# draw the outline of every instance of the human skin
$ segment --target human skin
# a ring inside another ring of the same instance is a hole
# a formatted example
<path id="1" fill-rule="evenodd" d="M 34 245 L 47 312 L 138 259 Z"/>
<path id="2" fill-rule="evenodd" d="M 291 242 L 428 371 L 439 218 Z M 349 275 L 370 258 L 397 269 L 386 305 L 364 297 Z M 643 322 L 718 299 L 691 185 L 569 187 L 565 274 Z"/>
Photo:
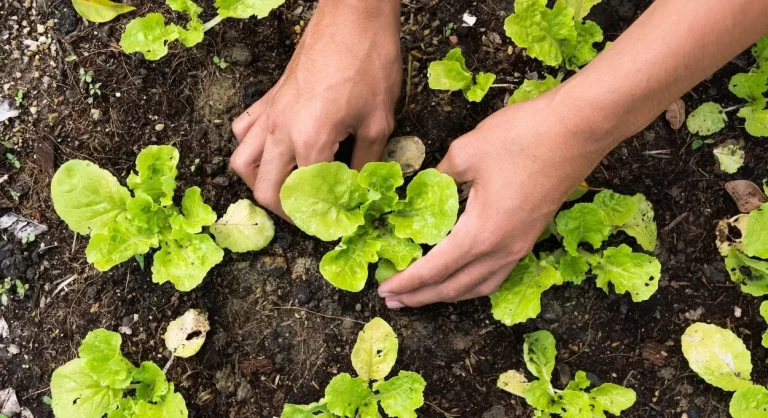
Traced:
<path id="1" fill-rule="evenodd" d="M 656 0 L 647 11 L 604 52 L 559 87 L 537 98 L 500 109 L 468 133 L 455 140 L 437 168 L 461 183 L 473 182 L 465 211 L 448 237 L 403 272 L 397 274 L 378 287 L 389 308 L 416 307 L 437 302 L 450 302 L 490 295 L 498 288 L 521 257 L 530 252 L 537 238 L 570 193 L 616 145 L 651 123 L 668 105 L 768 32 L 768 0 Z M 284 218 L 279 205 L 278 191 L 293 167 L 331 160 L 339 142 L 349 134 L 357 135 L 352 165 L 359 169 L 365 162 L 378 159 L 392 126 L 394 107 L 399 92 L 402 67 L 399 54 L 399 1 L 322 0 L 285 74 L 276 87 L 233 122 L 233 130 L 240 143 L 231 160 L 232 167 L 254 190 L 255 199 Z"/>

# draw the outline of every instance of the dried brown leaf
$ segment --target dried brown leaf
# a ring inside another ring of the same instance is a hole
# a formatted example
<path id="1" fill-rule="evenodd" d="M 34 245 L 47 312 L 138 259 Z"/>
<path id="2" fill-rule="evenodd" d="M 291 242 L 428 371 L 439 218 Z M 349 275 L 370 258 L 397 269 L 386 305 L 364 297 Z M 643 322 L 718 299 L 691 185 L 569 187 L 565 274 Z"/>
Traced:
<path id="1" fill-rule="evenodd" d="M 736 180 L 725 183 L 725 188 L 736 203 L 739 209 L 743 213 L 749 213 L 752 211 L 759 209 L 762 204 L 768 202 L 768 199 L 759 186 L 747 180 Z"/>
<path id="2" fill-rule="evenodd" d="M 685 104 L 682 99 L 678 99 L 670 105 L 666 110 L 666 119 L 670 124 L 672 128 L 676 130 L 680 129 L 685 121 L 686 116 L 685 109 Z"/>

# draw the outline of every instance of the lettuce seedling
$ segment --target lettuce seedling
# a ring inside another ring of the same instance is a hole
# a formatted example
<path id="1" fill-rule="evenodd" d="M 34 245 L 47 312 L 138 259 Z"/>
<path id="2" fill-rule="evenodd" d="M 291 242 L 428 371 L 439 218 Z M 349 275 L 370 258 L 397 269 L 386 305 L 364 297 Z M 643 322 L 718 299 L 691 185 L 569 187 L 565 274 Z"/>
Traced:
<path id="1" fill-rule="evenodd" d="M 398 345 L 397 336 L 389 325 L 383 320 L 377 317 L 365 325 L 358 338 L 351 355 L 352 365 L 359 377 L 353 377 L 345 372 L 334 377 L 325 389 L 325 397 L 318 402 L 307 405 L 286 404 L 280 418 L 322 418 L 347 417 L 374 418 L 381 417 L 380 407 L 388 417 L 416 417 L 415 411 L 424 404 L 423 393 L 427 382 L 416 372 L 400 371 L 397 376 L 385 380 L 394 366 L 397 357 Z"/>
<path id="2" fill-rule="evenodd" d="M 730 402 L 729 411 L 733 418 L 758 418 L 768 416 L 768 389 L 752 382 L 750 377 L 752 370 L 751 356 L 742 340 L 730 330 L 721 328 L 715 325 L 702 323 L 695 323 L 687 329 L 681 339 L 683 353 L 688 362 L 691 369 L 708 383 L 721 389 L 735 393 Z"/>
<path id="3" fill-rule="evenodd" d="M 759 297 L 768 295 L 768 242 L 768 204 L 763 204 L 759 209 L 746 214 L 742 214 L 730 219 L 719 221 L 716 231 L 718 250 L 724 258 L 725 266 L 732 281 L 740 285 L 742 291 L 748 294 Z M 740 236 L 735 237 L 730 234 L 731 228 L 740 232 Z"/>
<path id="4" fill-rule="evenodd" d="M 406 200 L 400 200 L 396 190 L 404 181 L 400 165 L 395 162 L 375 162 L 366 164 L 359 173 L 338 162 L 330 162 L 299 168 L 288 177 L 280 192 L 280 198 L 283 210 L 302 231 L 326 241 L 341 239 L 340 245 L 325 255 L 320 263 L 320 271 L 324 278 L 340 289 L 355 292 L 362 290 L 368 277 L 368 264 L 380 261 L 376 277 L 381 282 L 396 272 L 403 270 L 423 254 L 420 244 L 435 245 L 449 233 L 457 219 L 459 203 L 457 187 L 452 178 L 433 169 L 424 170 L 417 174 L 408 186 Z"/>
<path id="5" fill-rule="evenodd" d="M 579 371 L 563 390 L 556 389 L 551 385 L 552 373 L 555 367 L 556 349 L 556 341 L 550 332 L 542 330 L 524 336 L 523 355 L 527 370 L 538 379 L 529 382 L 522 371 L 510 370 L 499 377 L 497 386 L 501 389 L 523 398 L 529 405 L 535 409 L 534 416 L 541 417 L 556 415 L 564 417 L 606 417 L 605 412 L 618 416 L 625 410 L 631 407 L 636 402 L 636 393 L 631 389 L 611 383 L 606 383 L 587 391 L 592 384 L 585 372 Z"/>
<path id="6" fill-rule="evenodd" d="M 603 41 L 603 32 L 595 22 L 583 19 L 599 0 L 557 0 L 552 9 L 547 8 L 547 0 L 515 0 L 515 12 L 506 18 L 504 26 L 506 34 L 519 46 L 525 48 L 528 55 L 541 61 L 546 65 L 558 67 L 563 66 L 570 70 L 577 70 L 595 58 L 598 53 L 592 44 Z"/>
<path id="7" fill-rule="evenodd" d="M 481 72 L 475 75 L 466 67 L 465 59 L 460 48 L 452 48 L 443 60 L 431 62 L 428 69 L 428 83 L 430 88 L 434 90 L 456 91 L 461 90 L 468 101 L 475 102 L 480 102 L 484 97 L 496 79 L 496 74 Z"/>
<path id="8" fill-rule="evenodd" d="M 61 366 L 54 371 L 51 380 L 52 407 L 55 416 L 62 418 L 103 418 L 144 418 L 148 417 L 169 418 L 186 418 L 188 414 L 185 401 L 181 394 L 175 392 L 173 383 L 167 381 L 164 373 L 154 362 L 144 362 L 137 368 L 123 356 L 120 348 L 122 340 L 120 334 L 102 329 L 98 329 L 88 333 L 79 349 L 79 357 Z"/>
<path id="9" fill-rule="evenodd" d="M 143 17 L 135 19 L 128 24 L 121 38 L 120 45 L 123 50 L 128 53 L 141 52 L 147 60 L 158 60 L 167 54 L 169 43 L 178 40 L 186 47 L 191 47 L 201 42 L 204 37 L 204 33 L 225 19 L 230 18 L 246 19 L 254 16 L 260 19 L 265 17 L 274 9 L 283 4 L 285 0 L 217 0 L 214 4 L 218 12 L 217 16 L 205 23 L 199 17 L 202 11 L 201 7 L 191 0 L 166 0 L 166 4 L 174 11 L 185 13 L 189 19 L 188 23 L 183 27 L 175 24 L 166 24 L 164 15 L 157 13 L 150 13 Z"/>
<path id="10" fill-rule="evenodd" d="M 495 293 L 490 296 L 494 318 L 510 326 L 537 317 L 541 310 L 541 294 L 553 286 L 561 285 L 565 282 L 581 284 L 590 272 L 595 276 L 597 286 L 608 293 L 611 283 L 616 293 L 629 293 L 634 302 L 646 301 L 657 290 L 661 269 L 659 261 L 651 255 L 635 252 L 625 244 L 600 250 L 605 240 L 613 234 L 622 231 L 634 238 L 645 251 L 655 251 L 657 232 L 652 206 L 641 193 L 631 197 L 607 190 L 603 190 L 596 195 L 592 203 L 578 203 L 570 209 L 562 211 L 558 214 L 553 224 L 554 234 L 562 240 L 563 248 L 551 253 L 541 252 L 538 257 L 532 253 L 520 260 L 508 278 Z M 596 252 L 590 252 L 578 246 L 582 243 L 589 243 Z"/>
<path id="11" fill-rule="evenodd" d="M 515 92 L 509 97 L 508 105 L 518 103 L 532 99 L 560 85 L 562 80 L 563 75 L 561 72 L 556 79 L 548 74 L 544 80 L 525 80 L 521 86 L 515 90 Z"/>

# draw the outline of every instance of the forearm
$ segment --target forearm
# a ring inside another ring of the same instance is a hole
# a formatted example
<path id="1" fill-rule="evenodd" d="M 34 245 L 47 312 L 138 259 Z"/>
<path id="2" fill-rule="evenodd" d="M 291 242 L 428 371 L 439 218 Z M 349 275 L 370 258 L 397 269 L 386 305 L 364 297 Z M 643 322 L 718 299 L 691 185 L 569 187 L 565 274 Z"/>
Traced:
<path id="1" fill-rule="evenodd" d="M 748 47 L 768 31 L 768 1 L 758 0 L 656 0 L 648 10 L 614 43 L 558 90 L 555 103 L 565 109 L 570 109 L 566 118 L 574 130 L 587 129 L 596 142 L 584 145 L 595 152 L 606 153 L 624 139 L 638 132 L 651 122 L 671 103 Z"/>

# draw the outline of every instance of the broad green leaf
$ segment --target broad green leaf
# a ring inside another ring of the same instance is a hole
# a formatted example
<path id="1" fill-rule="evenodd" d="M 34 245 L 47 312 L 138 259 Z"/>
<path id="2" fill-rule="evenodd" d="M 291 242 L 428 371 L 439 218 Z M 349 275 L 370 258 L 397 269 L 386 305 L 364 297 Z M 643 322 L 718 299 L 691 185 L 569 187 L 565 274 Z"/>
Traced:
<path id="1" fill-rule="evenodd" d="M 729 274 L 732 281 L 740 285 L 742 292 L 758 297 L 768 295 L 768 262 L 750 258 L 735 249 L 729 249 L 725 260 L 725 266 Z"/>
<path id="2" fill-rule="evenodd" d="M 471 102 L 480 102 L 485 96 L 496 79 L 496 74 L 481 72 L 475 75 L 475 83 L 464 88 L 463 93 L 466 99 Z"/>
<path id="3" fill-rule="evenodd" d="M 577 391 L 583 390 L 589 387 L 592 383 L 587 377 L 586 373 L 582 371 L 577 371 L 573 379 L 568 384 L 566 387 L 566 390 L 570 390 Z"/>
<path id="4" fill-rule="evenodd" d="M 106 418 L 135 418 L 135 413 L 136 407 L 139 401 L 134 398 L 124 398 L 119 401 L 116 409 L 110 411 Z"/>
<path id="5" fill-rule="evenodd" d="M 765 65 L 768 64 L 768 36 L 762 37 L 751 50 L 752 54 L 757 61 L 757 65 L 760 69 L 764 69 Z"/>
<path id="6" fill-rule="evenodd" d="M 136 399 L 151 402 L 159 402 L 169 390 L 169 385 L 163 372 L 155 363 L 149 362 L 142 362 L 140 366 L 133 376 L 133 381 L 139 384 L 136 390 Z"/>
<path id="7" fill-rule="evenodd" d="M 224 17 L 228 17 L 244 19 L 254 16 L 261 19 L 267 16 L 270 12 L 283 4 L 286 0 L 217 0 L 214 4 L 218 11 L 219 16 Z"/>
<path id="8" fill-rule="evenodd" d="M 574 256 L 566 253 L 562 258 L 560 258 L 557 266 L 557 270 L 560 274 L 564 282 L 570 282 L 579 285 L 586 279 L 586 274 L 590 268 L 587 259 L 581 256 Z"/>
<path id="9" fill-rule="evenodd" d="M 758 72 L 752 72 L 750 73 L 740 73 L 733 76 L 730 81 L 729 86 L 729 90 L 736 96 L 745 100 L 756 107 L 765 108 L 766 100 L 763 95 L 768 89 L 768 73 Z"/>
<path id="10" fill-rule="evenodd" d="M 548 411 L 553 400 L 553 395 L 551 386 L 549 382 L 544 380 L 537 380 L 530 383 L 524 391 L 523 396 L 528 404 L 533 407 L 542 411 Z M 550 415 L 542 415 L 546 417 Z"/>
<path id="11" fill-rule="evenodd" d="M 637 209 L 630 220 L 616 229 L 626 232 L 630 236 L 634 237 L 638 244 L 646 251 L 654 251 L 657 244 L 657 226 L 654 219 L 654 212 L 651 203 L 641 194 L 637 194 L 632 197 L 637 203 Z"/>
<path id="12" fill-rule="evenodd" d="M 133 374 L 136 369 L 123 355 L 120 348 L 122 340 L 120 334 L 102 329 L 98 329 L 88 333 L 78 351 L 85 367 L 100 384 L 117 389 L 124 389 L 130 384 Z"/>
<path id="13" fill-rule="evenodd" d="M 576 38 L 574 42 L 568 41 L 564 42 L 562 46 L 565 67 L 575 71 L 592 61 L 596 57 L 598 52 L 593 45 L 603 40 L 603 33 L 601 28 L 595 23 L 591 21 L 586 21 L 582 22 L 574 22 L 574 27 L 576 31 Z"/>
<path id="14" fill-rule="evenodd" d="M 579 391 L 565 390 L 556 394 L 554 403 L 550 409 L 550 412 L 566 417 L 573 418 L 592 418 L 592 412 L 590 406 L 590 398 L 586 393 Z"/>
<path id="15" fill-rule="evenodd" d="M 545 64 L 551 66 L 558 66 L 563 63 L 565 56 L 561 44 L 565 42 L 576 42 L 577 34 L 574 19 L 574 10 L 567 6 L 564 1 L 558 1 L 552 10 L 546 7 L 547 0 L 515 0 L 515 13 L 506 18 L 504 26 L 506 34 L 519 46 L 527 49 L 527 55 L 540 60 Z"/>
<path id="16" fill-rule="evenodd" d="M 630 221 L 638 208 L 638 202 L 632 196 L 622 195 L 606 189 L 598 193 L 595 197 L 593 202 L 599 209 L 603 211 L 604 219 L 611 225 L 616 226 L 620 226 Z"/>
<path id="17" fill-rule="evenodd" d="M 188 413 L 184 399 L 179 393 L 170 393 L 161 404 L 155 404 L 144 401 L 138 401 L 135 405 L 135 411 L 133 416 L 136 418 L 188 418 Z"/>
<path id="18" fill-rule="evenodd" d="M 706 136 L 711 135 L 723 129 L 728 119 L 723 109 L 719 104 L 712 102 L 706 102 L 690 113 L 686 121 L 686 126 L 690 132 L 699 135 Z"/>
<path id="19" fill-rule="evenodd" d="M 470 72 L 467 67 L 465 59 L 460 48 L 453 48 L 446 54 L 445 61 L 450 61 L 457 62 L 460 66 L 462 70 L 466 72 Z"/>
<path id="20" fill-rule="evenodd" d="M 242 199 L 229 206 L 225 215 L 209 228 L 211 233 L 215 236 L 217 245 L 235 252 L 258 251 L 267 246 L 274 237 L 275 229 L 273 221 L 264 210 L 255 206 L 250 200 Z"/>
<path id="21" fill-rule="evenodd" d="M 133 11 L 136 8 L 131 6 L 106 0 L 72 0 L 72 4 L 77 13 L 85 19 L 91 22 L 102 23 L 110 21 L 119 15 Z"/>
<path id="22" fill-rule="evenodd" d="M 556 218 L 556 223 L 558 232 L 563 238 L 563 244 L 566 250 L 572 255 L 578 255 L 578 244 L 582 242 L 588 242 L 593 248 L 598 249 L 606 238 L 610 235 L 610 225 L 607 224 L 603 213 L 596 205 L 589 203 L 578 203 L 570 209 L 560 212 Z"/>
<path id="23" fill-rule="evenodd" d="M 443 60 L 431 62 L 428 68 L 428 83 L 430 88 L 434 90 L 439 90 L 456 91 L 468 88 L 472 85 L 473 75 L 467 68 L 460 48 L 453 48 L 446 56 Z"/>
<path id="24" fill-rule="evenodd" d="M 167 231 L 170 226 L 170 219 L 177 214 L 178 210 L 174 207 L 168 207 L 164 208 L 155 202 L 148 195 L 139 192 L 127 202 L 124 222 L 128 221 L 131 225 L 131 229 L 136 229 L 142 234 L 159 234 Z M 122 215 L 114 222 L 119 222 Z M 155 248 L 159 243 L 154 244 Z"/>
<path id="25" fill-rule="evenodd" d="M 605 383 L 591 390 L 589 396 L 601 409 L 614 415 L 619 416 L 625 410 L 631 407 L 636 402 L 636 394 L 634 390 L 626 388 L 622 386 L 610 383 Z"/>
<path id="26" fill-rule="evenodd" d="M 395 266 L 389 259 L 381 258 L 378 263 L 377 268 L 375 272 L 375 279 L 379 285 L 400 271 Z"/>
<path id="27" fill-rule="evenodd" d="M 100 271 L 106 271 L 117 265 L 130 259 L 137 254 L 146 254 L 150 249 L 158 246 L 159 240 L 157 233 L 141 227 L 130 220 L 124 212 L 105 229 L 92 234 L 86 249 L 86 255 L 88 262 L 93 264 Z"/>
<path id="28" fill-rule="evenodd" d="M 497 291 L 490 296 L 494 318 L 509 326 L 534 318 L 541 312 L 541 294 L 552 286 L 562 284 L 562 277 L 552 266 L 543 261 L 538 261 L 535 255 L 530 254 L 520 260 L 510 275 Z"/>
<path id="29" fill-rule="evenodd" d="M 555 339 L 549 331 L 542 330 L 527 334 L 524 337 L 523 356 L 527 369 L 535 376 L 542 380 L 550 382 L 555 365 L 555 360 L 557 352 Z"/>
<path id="30" fill-rule="evenodd" d="M 170 281 L 178 291 L 189 291 L 200 284 L 210 269 L 222 261 L 224 253 L 222 249 L 216 245 L 211 237 L 203 234 L 189 236 L 178 240 L 169 240 L 164 243 L 160 251 L 155 254 L 152 269 L 152 281 L 160 284 Z"/>
<path id="31" fill-rule="evenodd" d="M 603 0 L 565 0 L 565 3 L 574 10 L 574 18 L 580 20 L 585 18 L 588 14 L 593 6 L 595 6 Z"/>
<path id="32" fill-rule="evenodd" d="M 121 38 L 120 47 L 127 53 L 139 52 L 143 54 L 144 58 L 151 61 L 158 60 L 168 53 L 168 49 L 167 44 L 179 38 L 178 27 L 175 25 L 166 25 L 164 16 L 159 13 L 150 13 L 143 17 L 135 19 L 128 24 L 125 29 Z"/>
<path id="33" fill-rule="evenodd" d="M 170 322 L 164 336 L 164 341 L 167 349 L 171 351 L 174 356 L 182 358 L 187 358 L 196 354 L 200 349 L 204 343 L 210 327 L 206 314 L 195 309 L 189 309 L 181 316 Z"/>
<path id="34" fill-rule="evenodd" d="M 74 232 L 85 235 L 105 229 L 126 209 L 126 204 L 130 197 L 130 192 L 109 172 L 88 161 L 76 160 L 71 160 L 62 165 L 53 176 L 51 183 L 51 195 L 56 213 Z"/>
<path id="35" fill-rule="evenodd" d="M 634 302 L 639 302 L 647 300 L 658 290 L 658 282 L 661 272 L 661 265 L 655 257 L 641 253 L 633 253 L 629 246 L 623 244 L 618 247 L 607 248 L 603 253 L 601 258 L 594 260 L 592 271 L 596 276 L 596 284 L 607 293 L 609 289 L 608 283 L 612 284 L 617 295 L 629 292 Z"/>
<path id="36" fill-rule="evenodd" d="M 128 186 L 137 193 L 144 193 L 163 206 L 171 205 L 176 184 L 177 166 L 179 159 L 179 152 L 175 147 L 166 145 L 161 146 L 148 146 L 139 153 L 136 160 L 137 173 L 131 173 L 127 180 Z M 191 188 L 187 192 L 196 190 L 198 203 L 203 205 L 199 188 Z"/>
<path id="37" fill-rule="evenodd" d="M 285 404 L 280 418 L 333 418 L 333 415 L 328 411 L 326 403 L 323 399 L 322 401 L 313 403 L 308 405 L 303 405 Z"/>
<path id="38" fill-rule="evenodd" d="M 741 109 L 740 110 L 737 115 L 745 119 L 745 128 L 750 135 L 757 137 L 764 137 L 768 136 L 768 109 L 762 109 L 748 106 Z"/>
<path id="39" fill-rule="evenodd" d="M 380 248 L 377 255 L 392 262 L 395 268 L 399 271 L 403 270 L 409 266 L 412 262 L 422 256 L 422 247 L 411 240 L 407 238 L 401 238 L 395 235 L 390 229 L 377 229 L 375 234 L 368 238 L 380 244 Z"/>
<path id="40" fill-rule="evenodd" d="M 191 47 L 198 44 L 203 41 L 204 35 L 204 27 L 202 22 L 198 21 L 191 21 L 183 28 L 173 25 L 178 33 L 178 40 L 186 47 Z"/>
<path id="41" fill-rule="evenodd" d="M 731 399 L 729 407 L 729 412 L 733 418 L 768 418 L 768 388 L 756 385 L 738 390 Z"/>
<path id="42" fill-rule="evenodd" d="M 368 265 L 378 260 L 377 254 L 381 247 L 380 243 L 370 239 L 371 232 L 367 226 L 359 229 L 355 234 L 344 237 L 338 247 L 324 255 L 319 265 L 320 272 L 326 280 L 338 288 L 353 292 L 359 292 L 364 288 L 368 275 Z"/>
<path id="43" fill-rule="evenodd" d="M 508 102 L 508 105 L 518 103 L 532 99 L 560 85 L 561 83 L 560 79 L 547 75 L 544 80 L 525 80 L 521 86 L 512 94 Z"/>
<path id="44" fill-rule="evenodd" d="M 743 166 L 745 158 L 745 153 L 743 149 L 740 145 L 732 143 L 723 143 L 713 148 L 713 152 L 719 167 L 722 171 L 728 174 L 734 174 Z"/>
<path id="45" fill-rule="evenodd" d="M 94 378 L 85 365 L 85 360 L 77 358 L 57 368 L 53 373 L 50 384 L 52 401 L 51 405 L 55 416 L 64 417 L 100 418 L 116 407 L 123 395 L 123 389 L 115 389 L 102 385 Z"/>
<path id="46" fill-rule="evenodd" d="M 517 396 L 523 397 L 526 390 L 530 384 L 524 375 L 518 371 L 514 370 L 510 370 L 500 375 L 497 383 L 497 387 Z"/>
<path id="47" fill-rule="evenodd" d="M 383 319 L 376 317 L 365 325 L 363 329 L 359 334 L 351 356 L 353 366 L 358 375 L 363 379 L 367 381 L 372 380 L 380 380 L 386 377 L 390 372 L 396 361 L 398 348 L 398 341 L 396 335 L 390 326 Z"/>
<path id="48" fill-rule="evenodd" d="M 340 162 L 325 162 L 297 169 L 287 179 L 280 192 L 280 198 L 283 210 L 292 219 L 296 226 L 306 233 L 317 237 L 325 241 L 332 241 L 355 232 L 365 221 L 359 207 L 367 200 L 368 192 L 358 181 L 359 174 Z"/>
<path id="49" fill-rule="evenodd" d="M 166 4 L 173 10 L 178 12 L 182 12 L 187 14 L 191 20 L 196 20 L 199 16 L 203 9 L 197 4 L 192 0 L 166 0 Z"/>
<path id="50" fill-rule="evenodd" d="M 378 381 L 373 384 L 373 390 L 377 392 L 380 404 L 385 413 L 390 417 L 403 418 L 417 418 L 415 410 L 421 407 L 424 403 L 423 392 L 426 386 L 424 379 L 417 373 L 405 371 L 401 371 L 397 376 L 385 381 Z"/>
<path id="51" fill-rule="evenodd" d="M 743 248 L 745 253 L 749 256 L 768 259 L 768 204 L 763 204 L 760 209 L 750 212 L 747 218 L 746 229 L 743 233 Z"/>
<path id="52" fill-rule="evenodd" d="M 737 391 L 751 386 L 750 377 L 752 369 L 751 356 L 741 339 L 729 330 L 710 324 L 696 323 L 687 328 L 681 340 L 683 353 L 693 371 L 710 384 L 727 391 Z"/>
<path id="53" fill-rule="evenodd" d="M 371 401 L 374 395 L 368 387 L 367 381 L 359 377 L 352 378 L 348 373 L 343 373 L 334 377 L 325 389 L 325 397 L 329 411 L 338 416 L 343 417 L 354 418 L 358 409 Z"/>
<path id="54" fill-rule="evenodd" d="M 763 301 L 760 307 L 760 314 L 765 321 L 768 322 L 768 301 Z M 762 345 L 767 348 L 768 348 L 768 331 L 766 331 L 763 335 L 762 341 Z"/>
<path id="55" fill-rule="evenodd" d="M 191 187 L 185 191 L 182 201 L 182 214 L 177 214 L 171 219 L 171 223 L 174 229 L 183 231 L 182 236 L 185 234 L 196 234 L 201 232 L 204 226 L 208 226 L 216 222 L 217 215 L 210 206 L 204 203 L 201 195 L 201 191 L 199 187 Z"/>
<path id="56" fill-rule="evenodd" d="M 359 181 L 362 186 L 368 189 L 382 194 L 394 192 L 400 186 L 404 183 L 401 166 L 396 162 L 392 161 L 390 162 L 372 162 L 365 164 L 359 175 Z"/>
<path id="57" fill-rule="evenodd" d="M 403 238 L 410 238 L 417 243 L 422 244 L 434 245 L 441 241 L 450 232 L 457 220 L 459 204 L 458 190 L 454 181 L 451 177 L 434 169 L 427 169 L 418 173 L 407 187 L 407 198 L 402 208 L 387 217 L 389 222 L 394 227 L 394 231 L 397 236 Z"/>

